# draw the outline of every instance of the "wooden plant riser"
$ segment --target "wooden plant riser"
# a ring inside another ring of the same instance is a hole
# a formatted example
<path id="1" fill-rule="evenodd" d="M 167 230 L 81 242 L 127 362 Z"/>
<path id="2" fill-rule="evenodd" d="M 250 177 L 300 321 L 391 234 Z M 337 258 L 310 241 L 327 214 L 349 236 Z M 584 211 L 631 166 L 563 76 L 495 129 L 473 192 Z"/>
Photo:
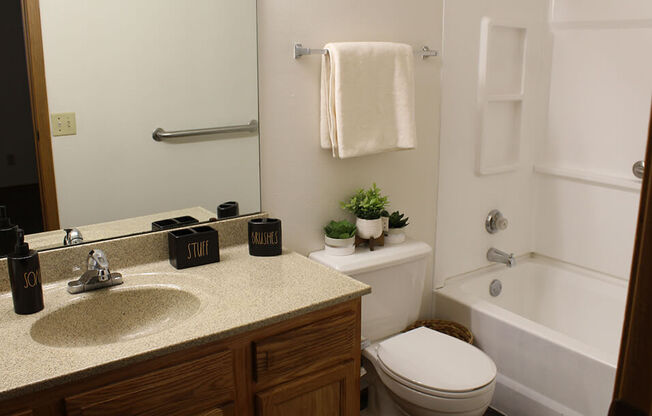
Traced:
<path id="1" fill-rule="evenodd" d="M 373 238 L 368 239 L 364 239 L 356 235 L 355 240 L 355 246 L 357 247 L 364 244 L 368 244 L 370 251 L 374 251 L 375 246 L 384 246 L 384 234 L 381 234 L 381 236 L 375 239 Z"/>

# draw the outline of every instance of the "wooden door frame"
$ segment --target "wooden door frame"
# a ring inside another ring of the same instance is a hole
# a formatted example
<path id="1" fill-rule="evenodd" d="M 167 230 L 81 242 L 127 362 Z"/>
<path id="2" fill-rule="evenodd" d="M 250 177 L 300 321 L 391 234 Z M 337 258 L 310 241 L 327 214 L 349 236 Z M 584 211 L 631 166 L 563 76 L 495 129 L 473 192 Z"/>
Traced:
<path id="1" fill-rule="evenodd" d="M 24 33 L 28 79 L 32 115 L 33 135 L 35 142 L 36 156 L 38 171 L 40 195 L 44 230 L 54 230 L 59 229 L 59 220 L 58 207 L 52 150 L 52 140 L 50 126 L 42 40 L 39 0 L 20 0 L 23 18 L 23 29 Z"/>
<path id="2" fill-rule="evenodd" d="M 645 163 L 645 172 L 642 186 L 637 229 L 632 265 L 618 366 L 614 390 L 613 400 L 609 414 L 611 416 L 649 416 L 652 412 L 652 110 L 651 112 Z"/>

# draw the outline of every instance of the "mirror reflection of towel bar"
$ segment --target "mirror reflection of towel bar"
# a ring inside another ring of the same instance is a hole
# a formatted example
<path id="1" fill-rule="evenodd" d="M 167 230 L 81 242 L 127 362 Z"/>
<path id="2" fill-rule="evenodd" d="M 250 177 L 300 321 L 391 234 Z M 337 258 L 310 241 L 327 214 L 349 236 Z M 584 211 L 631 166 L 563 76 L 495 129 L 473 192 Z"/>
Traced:
<path id="1" fill-rule="evenodd" d="M 304 48 L 301 43 L 294 43 L 294 58 L 297 59 L 305 55 L 312 55 L 316 54 L 323 55 L 327 53 L 326 49 L 322 49 Z M 423 59 L 430 57 L 434 57 L 438 56 L 438 51 L 434 50 L 430 50 L 428 46 L 423 46 L 423 48 L 415 54 Z"/>
<path id="2" fill-rule="evenodd" d="M 158 142 L 173 138 L 187 137 L 207 135 L 227 133 L 248 132 L 256 132 L 258 128 L 258 122 L 255 120 L 251 120 L 248 124 L 244 125 L 226 126 L 222 127 L 186 130 L 175 131 L 167 132 L 161 128 L 158 128 L 153 131 L 152 136 L 153 140 L 158 141 Z"/>

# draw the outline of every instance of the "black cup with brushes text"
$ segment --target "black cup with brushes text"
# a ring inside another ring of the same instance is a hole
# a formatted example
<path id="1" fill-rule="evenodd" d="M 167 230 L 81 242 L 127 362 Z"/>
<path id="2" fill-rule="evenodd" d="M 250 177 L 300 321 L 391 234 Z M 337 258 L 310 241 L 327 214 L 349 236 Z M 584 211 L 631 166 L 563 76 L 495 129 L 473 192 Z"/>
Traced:
<path id="1" fill-rule="evenodd" d="M 276 218 L 257 218 L 248 221 L 248 234 L 249 254 L 253 256 L 276 256 L 282 254 L 282 233 L 281 220 Z"/>

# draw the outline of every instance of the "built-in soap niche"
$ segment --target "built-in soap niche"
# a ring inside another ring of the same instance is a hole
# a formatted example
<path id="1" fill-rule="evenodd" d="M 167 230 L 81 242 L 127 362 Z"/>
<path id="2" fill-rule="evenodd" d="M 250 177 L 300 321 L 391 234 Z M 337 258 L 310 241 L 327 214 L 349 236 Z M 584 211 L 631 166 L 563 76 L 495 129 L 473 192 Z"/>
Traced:
<path id="1" fill-rule="evenodd" d="M 519 165 L 522 134 L 522 109 L 525 96 L 524 85 L 524 73 L 527 39 L 527 29 L 524 25 L 513 22 L 499 21 L 484 16 L 481 23 L 478 89 L 479 125 L 476 160 L 476 171 L 480 176 L 515 171 Z"/>

